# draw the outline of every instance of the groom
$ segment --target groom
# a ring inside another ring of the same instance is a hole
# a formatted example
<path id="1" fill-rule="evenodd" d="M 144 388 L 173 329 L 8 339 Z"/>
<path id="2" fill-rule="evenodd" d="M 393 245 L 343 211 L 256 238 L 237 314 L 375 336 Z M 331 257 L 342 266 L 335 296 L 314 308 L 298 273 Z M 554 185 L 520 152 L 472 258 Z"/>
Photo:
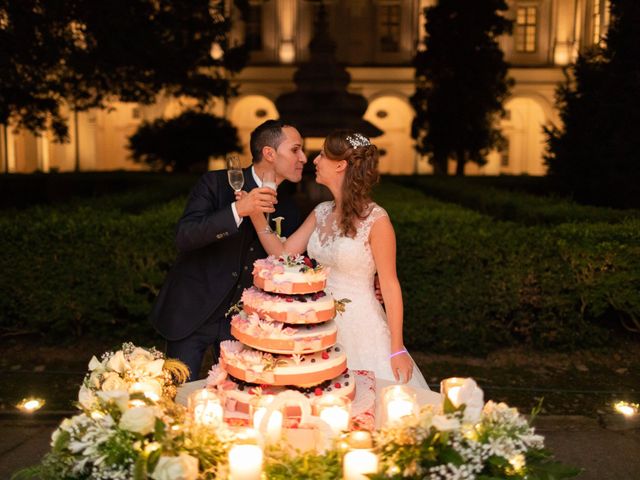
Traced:
<path id="1" fill-rule="evenodd" d="M 183 214 L 177 225 L 176 241 L 178 256 L 154 304 L 150 318 L 153 325 L 167 341 L 167 357 L 180 359 L 190 368 L 190 380 L 197 380 L 206 349 L 213 347 L 214 361 L 218 361 L 220 341 L 233 339 L 230 333 L 230 320 L 225 315 L 230 306 L 238 302 L 244 289 L 252 285 L 253 261 L 267 256 L 248 216 L 256 212 L 265 212 L 276 206 L 270 218 L 283 217 L 282 234 L 289 237 L 300 224 L 299 211 L 289 196 L 277 195 L 271 188 L 263 188 L 261 179 L 267 170 L 274 170 L 277 184 L 284 180 L 299 182 L 307 159 L 302 149 L 302 138 L 295 128 L 275 120 L 267 120 L 251 133 L 250 146 L 253 162 L 252 166 L 244 170 L 244 190 L 250 193 L 235 202 L 233 189 L 228 185 L 226 171 L 211 171 L 204 174 L 193 189 Z"/>

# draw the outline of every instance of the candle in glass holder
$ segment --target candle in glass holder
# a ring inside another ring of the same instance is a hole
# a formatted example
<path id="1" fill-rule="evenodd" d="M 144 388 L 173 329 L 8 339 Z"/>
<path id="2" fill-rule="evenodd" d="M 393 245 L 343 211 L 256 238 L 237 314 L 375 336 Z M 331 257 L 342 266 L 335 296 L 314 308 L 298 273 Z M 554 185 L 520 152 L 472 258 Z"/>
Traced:
<path id="1" fill-rule="evenodd" d="M 343 431 L 348 430 L 349 426 L 351 401 L 347 398 L 343 397 L 338 397 L 331 395 L 326 395 L 316 402 L 317 415 L 331 427 L 332 432 L 336 435 Z"/>
<path id="2" fill-rule="evenodd" d="M 195 423 L 201 425 L 210 426 L 219 425 L 223 420 L 223 408 L 221 400 L 216 393 L 203 388 L 192 393 L 188 398 L 188 408 Z"/>
<path id="3" fill-rule="evenodd" d="M 350 434 L 347 441 L 351 447 L 350 451 L 346 453 L 343 459 L 343 478 L 346 480 L 367 480 L 366 474 L 376 473 L 378 470 L 378 457 L 372 450 L 372 441 L 370 433 L 365 431 L 357 431 Z"/>
<path id="4" fill-rule="evenodd" d="M 417 411 L 417 403 L 415 391 L 406 385 L 394 385 L 385 388 L 382 393 L 383 405 L 383 414 L 385 423 L 391 424 L 396 423 L 404 417 L 414 415 Z"/>
<path id="5" fill-rule="evenodd" d="M 277 410 L 272 411 L 266 426 L 265 431 L 261 430 L 263 420 L 269 406 L 274 400 L 274 395 L 264 395 L 252 399 L 250 406 L 250 413 L 252 420 L 253 427 L 264 435 L 268 443 L 276 443 L 280 438 L 282 433 L 283 419 L 283 415 L 281 411 Z"/>
<path id="6" fill-rule="evenodd" d="M 250 444 L 235 444 L 229 451 L 228 457 L 230 478 L 233 480 L 261 480 L 263 458 L 263 451 L 258 445 Z"/>
<path id="7" fill-rule="evenodd" d="M 456 377 L 451 377 L 441 381 L 441 393 L 444 398 L 448 398 L 455 407 L 460 406 L 459 397 L 460 390 L 467 378 Z"/>

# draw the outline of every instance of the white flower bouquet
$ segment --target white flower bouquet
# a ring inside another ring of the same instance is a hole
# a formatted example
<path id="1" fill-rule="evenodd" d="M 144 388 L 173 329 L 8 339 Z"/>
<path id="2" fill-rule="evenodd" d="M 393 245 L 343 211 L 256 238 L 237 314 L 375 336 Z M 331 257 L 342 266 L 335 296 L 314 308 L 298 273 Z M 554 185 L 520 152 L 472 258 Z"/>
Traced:
<path id="1" fill-rule="evenodd" d="M 86 410 L 91 410 L 99 396 L 108 397 L 111 392 L 127 392 L 131 394 L 137 393 L 156 401 L 163 397 L 174 398 L 177 391 L 177 385 L 182 384 L 188 377 L 188 371 L 186 366 L 180 362 L 169 359 L 165 359 L 163 354 L 154 348 L 147 349 L 135 346 L 131 343 L 124 343 L 119 351 L 104 353 L 99 361 L 94 355 L 88 365 L 89 371 L 86 375 L 79 392 L 78 399 L 80 406 Z"/>

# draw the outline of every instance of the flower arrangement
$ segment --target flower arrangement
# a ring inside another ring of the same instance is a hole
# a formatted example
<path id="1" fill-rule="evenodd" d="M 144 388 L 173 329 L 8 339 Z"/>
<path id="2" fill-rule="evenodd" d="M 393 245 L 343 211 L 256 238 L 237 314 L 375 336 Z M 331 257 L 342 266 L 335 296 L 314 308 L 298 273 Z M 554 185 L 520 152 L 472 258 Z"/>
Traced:
<path id="1" fill-rule="evenodd" d="M 39 478 L 43 480 L 64 479 L 202 480 L 229 477 L 229 453 L 241 438 L 237 430 L 223 422 L 207 425 L 199 422 L 193 412 L 173 401 L 176 383 L 185 379 L 185 367 L 178 362 L 164 359 L 155 349 L 143 349 L 125 343 L 121 351 L 105 353 L 100 361 L 93 357 L 81 389 L 78 414 L 63 421 L 52 435 L 51 450 L 39 465 L 18 472 L 13 479 Z M 378 472 L 368 474 L 372 479 L 475 479 L 479 480 L 568 478 L 577 475 L 578 470 L 555 463 L 543 445 L 543 439 L 517 411 L 503 403 L 483 402 L 483 393 L 471 379 L 467 379 L 454 396 L 446 396 L 442 406 L 426 405 L 415 415 L 406 416 L 373 434 L 375 443 L 370 451 L 377 456 Z M 332 443 L 324 441 L 321 450 L 298 452 L 278 441 L 264 450 L 263 473 L 270 479 L 316 478 L 321 479 L 341 478 L 349 444 L 339 436 Z M 148 390 L 139 389 L 140 384 L 148 385 Z"/>
<path id="2" fill-rule="evenodd" d="M 162 397 L 175 398 L 177 386 L 185 382 L 190 374 L 186 366 L 180 362 L 169 359 L 165 359 L 163 354 L 154 348 L 146 349 L 136 346 L 131 343 L 124 343 L 121 349 L 115 352 L 105 352 L 99 361 L 94 355 L 88 365 L 89 371 L 86 375 L 80 389 L 78 399 L 81 406 L 85 409 L 91 409 L 99 396 L 109 396 L 108 392 L 117 391 L 125 391 L 133 394 L 139 392 L 155 401 Z"/>
<path id="3" fill-rule="evenodd" d="M 445 396 L 442 406 L 424 405 L 417 416 L 405 416 L 401 422 L 377 432 L 376 438 L 380 451 L 381 464 L 380 473 L 373 475 L 372 479 L 418 479 L 441 480 L 465 479 L 472 480 L 521 479 L 533 480 L 570 478 L 577 475 L 579 470 L 554 462 L 549 452 L 544 449 L 544 438 L 537 434 L 529 421 L 508 405 L 491 401 L 484 403 L 482 391 L 472 379 L 466 379 L 454 396 Z"/>

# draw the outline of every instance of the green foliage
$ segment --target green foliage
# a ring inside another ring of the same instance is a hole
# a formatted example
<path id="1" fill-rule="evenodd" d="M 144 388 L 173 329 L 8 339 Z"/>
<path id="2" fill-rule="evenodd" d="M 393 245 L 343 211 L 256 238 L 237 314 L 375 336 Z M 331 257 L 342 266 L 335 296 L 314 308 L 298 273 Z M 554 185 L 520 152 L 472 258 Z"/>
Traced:
<path id="1" fill-rule="evenodd" d="M 188 171 L 195 166 L 199 166 L 202 171 L 206 170 L 208 158 L 212 156 L 220 156 L 233 151 L 240 151 L 241 147 L 236 128 L 227 120 L 214 115 L 195 111 L 187 111 L 177 117 L 166 120 L 162 118 L 157 119 L 151 122 L 144 122 L 130 138 L 128 147 L 132 153 L 133 160 L 139 163 L 145 163 L 155 170 L 182 172 Z"/>
<path id="2" fill-rule="evenodd" d="M 184 197 L 137 214 L 127 214 L 118 209 L 92 208 L 80 205 L 59 210 L 43 207 L 36 207 L 12 216 L 0 216 L 0 244 L 3 254 L 0 258 L 0 287 L 4 293 L 0 298 L 0 327 L 5 333 L 38 332 L 53 341 L 76 337 L 89 333 L 98 336 L 149 334 L 150 327 L 147 319 L 151 304 L 175 255 L 172 239 L 173 228 L 184 204 Z"/>
<path id="3" fill-rule="evenodd" d="M 576 198 L 604 205 L 624 207 L 640 207 L 640 198 L 637 194 L 637 186 L 640 182 L 640 170 L 637 165 L 640 148 L 640 137 L 637 133 L 640 128 L 640 66 L 637 60 L 640 55 L 640 32 L 636 27 L 640 19 L 640 3 L 635 0 L 611 0 L 611 21 L 605 44 L 582 52 L 576 62 L 568 68 L 566 81 L 557 89 L 557 105 L 563 125 L 547 129 L 549 173 L 563 182 L 573 191 Z"/>
<path id="4" fill-rule="evenodd" d="M 415 67 L 416 92 L 410 99 L 416 113 L 412 126 L 412 135 L 417 141 L 416 150 L 422 154 L 431 154 L 435 172 L 439 174 L 446 174 L 448 157 L 455 156 L 457 160 L 457 174 L 462 175 L 467 160 L 483 165 L 486 153 L 503 142 L 503 138 L 496 125 L 496 119 L 504 115 L 503 103 L 508 95 L 511 82 L 507 77 L 507 66 L 498 43 L 498 37 L 511 31 L 511 22 L 502 15 L 508 8 L 505 0 L 487 0 L 480 2 L 470 2 L 463 0 L 440 0 L 436 5 L 425 8 L 426 50 L 417 53 L 414 63 Z"/>
<path id="5" fill-rule="evenodd" d="M 342 465 L 340 453 L 336 450 L 331 450 L 322 455 L 312 451 L 293 455 L 280 451 L 272 451 L 269 456 L 269 460 L 265 470 L 267 477 L 271 480 L 289 480 L 293 479 L 308 480 L 330 480 L 342 478 Z"/>
<path id="6" fill-rule="evenodd" d="M 428 351 L 482 353 L 497 347 L 522 343 L 540 348 L 567 349 L 602 345 L 609 342 L 611 329 L 622 319 L 637 319 L 640 314 L 640 301 L 636 293 L 640 287 L 640 220 L 628 220 L 616 225 L 600 223 L 577 223 L 546 227 L 531 227 L 497 221 L 469 210 L 416 195 L 409 190 L 383 184 L 375 197 L 388 211 L 394 224 L 398 245 L 398 270 L 405 301 L 405 341 L 415 349 Z"/>
<path id="7" fill-rule="evenodd" d="M 117 209 L 129 212 L 141 211 L 152 206 L 160 204 L 179 196 L 184 196 L 196 182 L 197 175 L 165 175 L 149 172 L 132 172 L 116 171 L 114 172 L 88 172 L 33 174 L 16 174 L 0 175 L 0 209 L 16 208 L 20 209 L 36 205 L 49 205 L 56 204 L 57 208 L 75 208 L 81 205 L 99 209 Z"/>
<path id="8" fill-rule="evenodd" d="M 225 72 L 237 72 L 247 63 L 247 51 L 244 45 L 230 45 L 228 39 L 231 23 L 224 15 L 225 2 L 218 0 L 198 0 L 187 2 L 176 0 L 149 0 L 96 2 L 91 0 L 68 0 L 64 2 L 44 2 L 33 0 L 14 2 L 2 0 L 0 10 L 3 14 L 0 41 L 2 75 L 0 79 L 0 123 L 26 128 L 39 134 L 50 125 L 59 141 L 67 137 L 67 120 L 61 111 L 66 106 L 77 111 L 104 107 L 115 99 L 130 102 L 153 103 L 158 94 L 195 99 L 200 107 L 210 104 L 217 97 L 227 98 L 236 92 Z M 212 59 L 210 52 L 215 41 L 225 53 L 220 59 Z"/>
<path id="9" fill-rule="evenodd" d="M 511 221 L 527 225 L 550 225 L 573 222 L 588 222 L 619 223 L 627 219 L 640 218 L 640 212 L 632 210 L 618 210 L 609 208 L 580 205 L 556 196 L 533 195 L 519 191 L 510 191 L 502 188 L 502 178 L 497 178 L 492 182 L 487 182 L 487 178 L 446 178 L 430 176 L 408 176 L 406 177 L 389 177 L 390 181 L 417 188 L 429 196 L 445 201 L 454 203 L 501 220 Z M 537 180 L 544 181 L 544 177 Z"/>

